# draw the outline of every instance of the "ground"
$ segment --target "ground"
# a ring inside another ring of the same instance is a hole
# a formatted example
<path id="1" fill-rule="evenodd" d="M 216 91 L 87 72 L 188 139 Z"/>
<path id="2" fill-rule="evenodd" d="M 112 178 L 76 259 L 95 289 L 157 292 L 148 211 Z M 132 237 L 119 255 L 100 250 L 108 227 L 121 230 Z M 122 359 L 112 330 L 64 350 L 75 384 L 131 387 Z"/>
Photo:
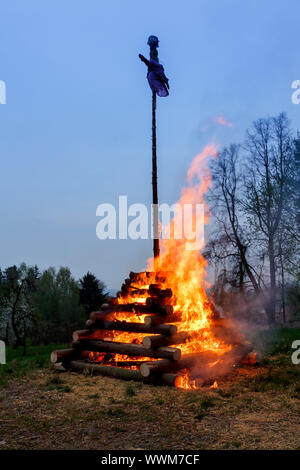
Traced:
<path id="1" fill-rule="evenodd" d="M 219 381 L 218 389 L 203 388 L 191 391 L 126 382 L 111 378 L 70 373 L 57 373 L 46 364 L 37 364 L 37 368 L 27 366 L 26 373 L 16 366 L 18 359 L 12 359 L 0 376 L 0 449 L 169 449 L 300 449 L 300 365 L 293 365 L 290 356 L 291 338 L 300 340 L 300 329 L 291 333 L 286 333 L 260 365 L 243 367 L 230 376 Z M 48 351 L 39 354 L 40 362 L 44 360 Z"/>

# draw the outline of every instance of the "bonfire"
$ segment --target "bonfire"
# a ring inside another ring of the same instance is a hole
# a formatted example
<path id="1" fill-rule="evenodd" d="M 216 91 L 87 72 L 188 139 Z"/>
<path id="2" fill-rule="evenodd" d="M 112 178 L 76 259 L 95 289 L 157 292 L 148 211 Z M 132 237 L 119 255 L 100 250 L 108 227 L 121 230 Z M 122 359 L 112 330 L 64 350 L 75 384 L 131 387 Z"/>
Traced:
<path id="1" fill-rule="evenodd" d="M 204 249 L 189 249 L 188 244 L 194 240 L 183 237 L 179 238 L 175 236 L 176 228 L 181 222 L 182 211 L 177 212 L 168 227 L 161 227 L 162 234 L 168 233 L 168 237 L 161 240 L 160 257 L 148 260 L 146 271 L 138 273 L 131 272 L 115 298 L 111 298 L 108 303 L 103 305 L 101 311 L 92 313 L 84 330 L 74 332 L 72 348 L 53 352 L 50 359 L 54 363 L 75 371 L 86 371 L 131 380 L 139 380 L 147 383 L 164 384 L 191 389 L 207 384 L 214 388 L 218 386 L 218 378 L 230 372 L 251 355 L 252 346 L 228 319 L 220 317 L 207 293 L 209 286 L 207 279 L 207 262 L 201 253 Z M 187 173 L 187 183 L 176 206 L 182 208 L 188 203 L 191 208 L 189 216 L 184 219 L 185 228 L 184 233 L 192 234 L 196 223 L 196 215 L 195 207 L 200 204 L 204 205 L 205 223 L 209 223 L 209 212 L 205 202 L 205 194 L 210 186 L 209 160 L 217 156 L 217 148 L 212 144 L 204 148 L 203 152 L 195 157 Z"/>

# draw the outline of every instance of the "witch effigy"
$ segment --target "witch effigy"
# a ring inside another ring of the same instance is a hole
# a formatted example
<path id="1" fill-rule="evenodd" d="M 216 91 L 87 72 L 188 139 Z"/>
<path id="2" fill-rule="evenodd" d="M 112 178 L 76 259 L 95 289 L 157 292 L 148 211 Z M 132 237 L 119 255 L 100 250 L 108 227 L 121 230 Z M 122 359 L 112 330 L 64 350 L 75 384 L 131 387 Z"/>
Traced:
<path id="1" fill-rule="evenodd" d="M 156 96 L 165 97 L 169 95 L 169 83 L 164 71 L 164 67 L 159 62 L 157 49 L 159 46 L 159 41 L 157 37 L 153 35 L 150 35 L 147 43 L 150 48 L 150 60 L 146 59 L 142 54 L 139 54 L 139 58 L 148 66 L 147 78 L 152 92 L 152 178 L 153 212 L 152 216 L 153 232 L 153 243 L 154 265 L 156 268 L 159 258 L 160 249 L 159 246 L 159 225 L 158 202 L 157 173 L 157 162 L 156 139 Z"/>
<path id="2" fill-rule="evenodd" d="M 146 59 L 141 53 L 139 56 L 140 60 L 145 63 L 148 68 L 147 78 L 150 86 L 151 90 L 161 97 L 165 97 L 169 95 L 169 86 L 168 79 L 164 72 L 164 68 L 159 62 L 157 49 L 159 46 L 159 41 L 157 37 L 152 35 L 148 39 L 147 43 L 150 47 L 150 60 Z"/>

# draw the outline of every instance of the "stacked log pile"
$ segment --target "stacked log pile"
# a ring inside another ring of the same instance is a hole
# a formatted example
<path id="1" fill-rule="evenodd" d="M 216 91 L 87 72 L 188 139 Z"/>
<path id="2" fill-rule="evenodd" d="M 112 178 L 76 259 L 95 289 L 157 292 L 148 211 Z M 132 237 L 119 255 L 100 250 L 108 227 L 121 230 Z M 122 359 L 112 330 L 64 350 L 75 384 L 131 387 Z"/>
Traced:
<path id="1" fill-rule="evenodd" d="M 177 385 L 182 370 L 191 369 L 197 362 L 197 365 L 215 361 L 217 357 L 215 353 L 211 352 L 199 353 L 183 356 L 179 347 L 189 339 L 189 332 L 178 332 L 175 323 L 180 321 L 180 314 L 174 313 L 173 306 L 176 301 L 173 296 L 172 287 L 167 285 L 168 273 L 158 272 L 151 272 L 135 273 L 131 272 L 115 298 L 110 299 L 108 303 L 103 305 L 101 311 L 91 313 L 90 318 L 86 323 L 85 329 L 73 332 L 72 348 L 51 352 L 51 363 L 62 365 L 64 369 L 110 376 L 127 380 L 134 380 L 163 385 Z M 114 341 L 114 336 L 120 332 L 135 333 L 143 340 L 128 342 Z M 249 345 L 241 345 L 236 340 L 237 355 L 239 362 L 251 351 Z M 216 320 L 216 327 L 225 330 L 221 320 Z"/>

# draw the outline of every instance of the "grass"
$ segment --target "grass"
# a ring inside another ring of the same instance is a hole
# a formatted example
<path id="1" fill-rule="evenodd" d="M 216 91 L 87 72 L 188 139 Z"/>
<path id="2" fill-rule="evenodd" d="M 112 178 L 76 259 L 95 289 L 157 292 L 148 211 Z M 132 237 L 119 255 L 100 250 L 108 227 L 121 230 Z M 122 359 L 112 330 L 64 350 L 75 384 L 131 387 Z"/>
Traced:
<path id="1" fill-rule="evenodd" d="M 63 344 L 58 345 L 56 344 L 51 344 L 40 346 L 33 346 L 28 343 L 27 350 L 27 355 L 23 357 L 23 348 L 14 349 L 9 346 L 6 349 L 6 359 L 7 363 L 3 365 L 0 365 L 0 387 L 6 386 L 10 379 L 17 379 L 25 376 L 34 370 L 48 367 L 49 365 L 50 355 L 53 350 L 58 349 L 65 349 L 67 345 Z"/>
<path id="2" fill-rule="evenodd" d="M 291 355 L 294 351 L 291 346 L 294 340 L 300 340 L 300 328 L 282 328 L 280 329 L 268 330 L 264 330 L 257 333 L 256 334 L 253 339 L 253 342 L 257 349 L 268 355 L 274 355 L 278 354 Z"/>
<path id="3" fill-rule="evenodd" d="M 215 397 L 207 396 L 205 396 L 201 398 L 199 406 L 195 415 L 195 417 L 197 420 L 201 420 L 205 417 L 208 416 L 208 411 L 209 409 L 214 407 L 216 403 L 216 401 Z"/>
<path id="4" fill-rule="evenodd" d="M 274 393 L 281 391 L 287 390 L 292 387 L 295 391 L 295 394 L 298 394 L 298 386 L 300 383 L 300 367 L 292 364 L 286 364 L 285 366 L 276 364 L 272 364 L 272 360 L 271 363 L 266 373 L 259 375 L 251 380 L 243 383 L 249 388 L 255 392 L 264 392 L 271 391 Z"/>
<path id="5" fill-rule="evenodd" d="M 300 329 L 284 329 L 270 332 L 260 332 L 254 339 L 255 343 L 266 354 L 262 363 L 256 366 L 243 366 L 227 377 L 218 380 L 219 388 L 211 389 L 207 386 L 196 390 L 181 390 L 170 387 L 159 387 L 105 377 L 70 373 L 57 374 L 49 366 L 49 357 L 52 349 L 65 348 L 65 345 L 52 345 L 37 347 L 28 346 L 28 357 L 22 357 L 22 349 L 16 351 L 8 349 L 8 364 L 0 367 L 0 384 L 5 385 L 0 391 L 0 436 L 6 443 L 2 448 L 35 449 L 130 449 L 134 448 L 147 449 L 252 449 L 300 449 L 300 423 L 300 365 L 291 364 L 291 356 L 294 351 L 291 347 L 293 341 L 300 338 Z"/>
<path id="6" fill-rule="evenodd" d="M 134 389 L 131 385 L 128 385 L 125 390 L 125 396 L 130 397 L 132 397 L 136 395 L 136 393 Z"/>
<path id="7" fill-rule="evenodd" d="M 215 400 L 211 397 L 206 397 L 202 399 L 200 403 L 200 408 L 204 410 L 208 410 L 206 409 L 213 407 L 215 403 Z"/>

